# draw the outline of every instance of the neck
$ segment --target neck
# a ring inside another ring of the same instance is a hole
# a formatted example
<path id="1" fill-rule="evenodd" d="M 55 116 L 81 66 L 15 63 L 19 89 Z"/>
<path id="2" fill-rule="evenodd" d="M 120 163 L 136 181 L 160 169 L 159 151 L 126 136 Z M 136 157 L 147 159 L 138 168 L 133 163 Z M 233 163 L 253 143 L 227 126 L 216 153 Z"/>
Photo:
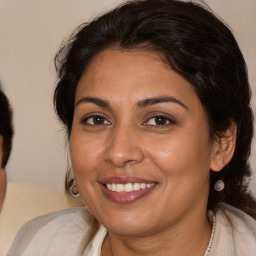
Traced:
<path id="1" fill-rule="evenodd" d="M 187 255 L 194 256 L 203 256 L 210 240 L 211 232 L 211 226 L 206 215 L 199 222 L 188 218 L 187 221 L 181 223 L 177 223 L 152 234 L 153 235 L 147 236 L 134 237 L 128 236 L 120 236 L 111 232 L 109 232 L 104 241 L 102 248 L 102 256 L 114 256 L 118 255 L 127 256 L 134 256 L 145 255 L 149 256 L 154 255 L 163 256 L 176 255 L 183 256 Z"/>

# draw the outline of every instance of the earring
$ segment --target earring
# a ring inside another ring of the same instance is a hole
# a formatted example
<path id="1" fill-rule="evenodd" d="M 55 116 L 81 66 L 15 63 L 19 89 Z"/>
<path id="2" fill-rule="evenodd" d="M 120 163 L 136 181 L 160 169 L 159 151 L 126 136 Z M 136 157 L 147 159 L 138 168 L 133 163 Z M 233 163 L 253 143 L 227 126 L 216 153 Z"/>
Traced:
<path id="1" fill-rule="evenodd" d="M 221 180 L 219 180 L 215 183 L 214 188 L 215 190 L 219 192 L 223 190 L 225 186 L 224 182 Z"/>
<path id="2" fill-rule="evenodd" d="M 72 197 L 76 198 L 80 196 L 80 195 L 77 188 L 75 180 L 74 180 L 72 184 L 69 189 L 69 192 Z"/>

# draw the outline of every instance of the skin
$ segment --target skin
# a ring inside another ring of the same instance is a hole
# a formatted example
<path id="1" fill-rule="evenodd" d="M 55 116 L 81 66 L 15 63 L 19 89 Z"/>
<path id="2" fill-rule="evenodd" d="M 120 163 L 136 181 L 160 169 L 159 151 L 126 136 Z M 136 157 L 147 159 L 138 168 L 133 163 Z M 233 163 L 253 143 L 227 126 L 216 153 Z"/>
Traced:
<path id="1" fill-rule="evenodd" d="M 5 169 L 2 167 L 0 169 L 0 211 L 1 211 L 3 204 L 6 192 L 6 188 L 7 184 L 6 175 Z M 3 148 L 3 138 L 0 134 L 0 166 L 2 166 Z"/>
<path id="2" fill-rule="evenodd" d="M 207 247 L 212 229 L 206 215 L 210 170 L 219 171 L 228 160 L 225 154 L 227 148 L 232 153 L 232 148 L 228 147 L 222 147 L 220 142 L 212 142 L 209 137 L 209 130 L 204 110 L 191 85 L 167 66 L 158 54 L 141 50 L 133 50 L 125 51 L 118 49 L 107 49 L 96 57 L 85 71 L 78 84 L 75 97 L 75 107 L 73 123 L 70 138 L 70 151 L 75 178 L 81 196 L 94 215 L 109 231 L 104 241 L 102 249 L 102 255 L 198 255 L 203 255 Z M 154 182 L 155 186 L 150 193 L 136 201 L 122 204 L 110 200 L 103 194 L 101 182 L 103 178 L 112 177 L 136 177 Z M 159 103 L 145 104 L 145 99 L 169 97 L 173 100 Z M 87 101 L 88 97 L 100 99 L 105 105 L 93 100 Z M 101 116 L 100 122 L 95 122 L 94 115 Z M 163 118 L 159 123 L 159 115 Z"/>

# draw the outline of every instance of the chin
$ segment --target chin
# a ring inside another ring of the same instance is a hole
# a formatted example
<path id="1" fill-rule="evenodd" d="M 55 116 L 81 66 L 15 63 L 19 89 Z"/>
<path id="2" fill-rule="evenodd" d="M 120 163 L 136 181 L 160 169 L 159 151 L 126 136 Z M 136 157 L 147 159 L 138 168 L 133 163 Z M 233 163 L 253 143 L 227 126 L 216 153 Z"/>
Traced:
<path id="1" fill-rule="evenodd" d="M 149 219 L 144 216 L 143 217 L 139 217 L 138 215 L 129 214 L 124 214 L 122 217 L 112 216 L 108 218 L 104 218 L 103 222 L 102 223 L 107 229 L 109 231 L 121 236 L 143 236 L 149 233 L 153 228 L 152 218 Z M 149 225 L 150 222 L 150 227 Z"/>

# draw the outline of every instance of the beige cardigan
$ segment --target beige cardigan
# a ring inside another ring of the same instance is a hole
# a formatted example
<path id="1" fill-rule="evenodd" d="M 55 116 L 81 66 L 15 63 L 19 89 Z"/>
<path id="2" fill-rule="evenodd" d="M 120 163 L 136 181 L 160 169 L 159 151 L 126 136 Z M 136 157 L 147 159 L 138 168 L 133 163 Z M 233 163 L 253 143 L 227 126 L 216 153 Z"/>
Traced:
<path id="1" fill-rule="evenodd" d="M 6 256 L 9 249 L 14 239 L 17 232 L 25 223 L 34 218 L 38 216 L 65 209 L 84 205 L 78 198 L 75 199 L 65 195 L 64 192 L 60 192 L 55 190 L 45 188 L 34 184 L 24 183 L 8 182 L 6 196 L 1 214 L 0 215 L 0 256 Z"/>
<path id="2" fill-rule="evenodd" d="M 79 208 L 74 208 L 46 215 L 37 218 L 29 222 L 19 231 L 9 252 L 8 255 L 13 256 L 72 256 L 100 256 L 102 243 L 107 232 L 105 228 L 101 226 L 92 240 L 89 234 L 90 232 L 90 223 L 92 219 L 90 215 L 85 208 Z M 216 227 L 211 250 L 209 256 L 256 256 L 256 220 L 239 210 L 226 204 L 220 204 L 216 214 Z"/>

